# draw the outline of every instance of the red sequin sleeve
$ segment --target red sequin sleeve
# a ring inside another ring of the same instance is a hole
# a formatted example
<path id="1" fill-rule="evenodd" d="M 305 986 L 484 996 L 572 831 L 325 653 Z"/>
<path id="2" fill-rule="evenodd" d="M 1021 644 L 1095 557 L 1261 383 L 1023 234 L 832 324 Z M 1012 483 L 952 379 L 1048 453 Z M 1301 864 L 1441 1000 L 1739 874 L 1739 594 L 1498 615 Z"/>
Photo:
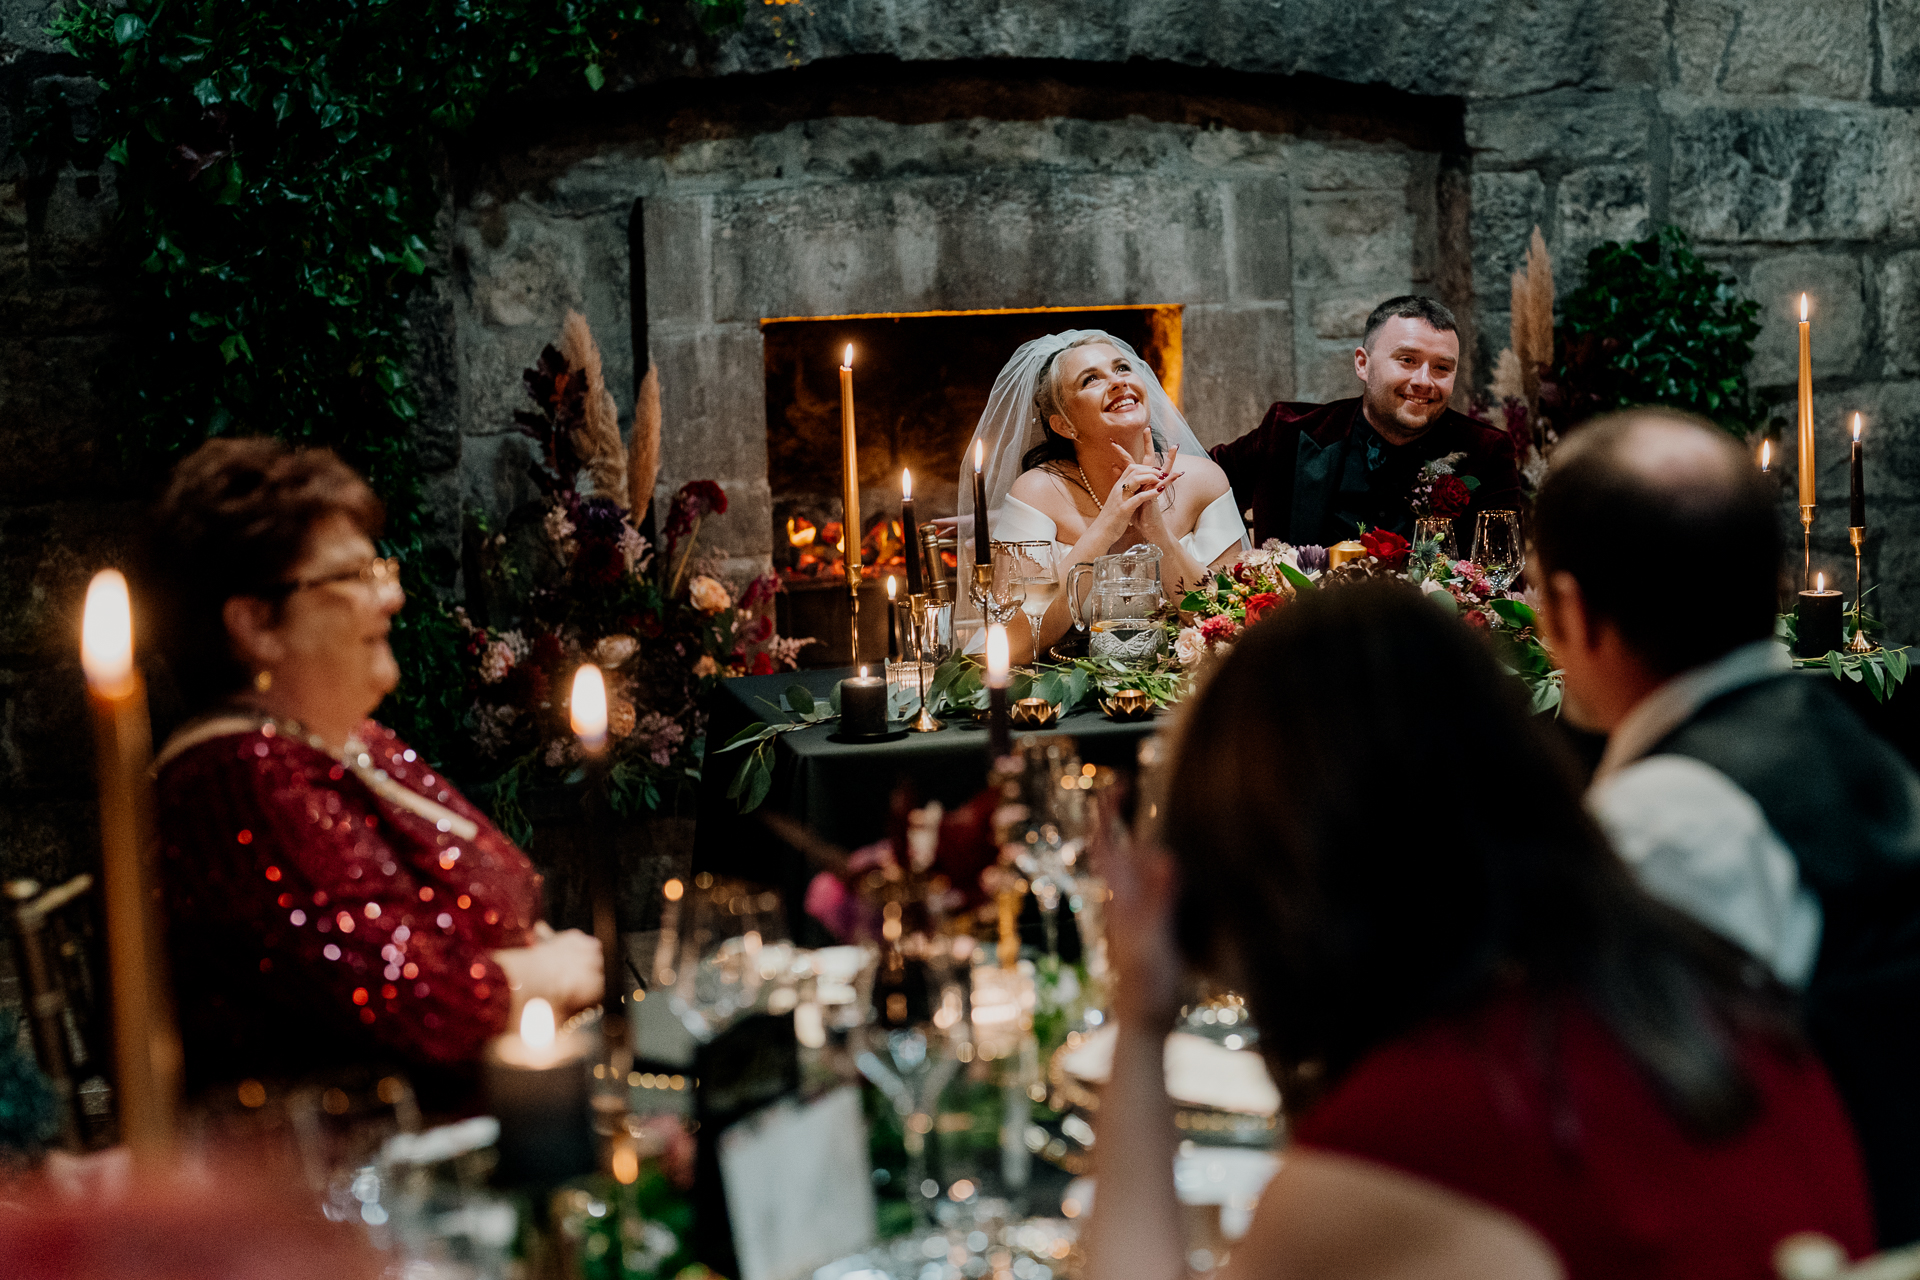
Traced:
<path id="1" fill-rule="evenodd" d="M 539 879 L 521 853 L 387 732 L 368 725 L 369 748 L 402 784 L 476 823 L 478 833 L 467 838 L 401 806 L 385 803 L 353 773 L 321 752 L 268 730 L 220 737 L 190 749 L 166 765 L 159 790 L 159 829 L 171 944 L 184 1029 L 210 1014 L 191 1003 L 202 996 L 226 1018 L 311 1029 L 313 1038 L 340 1035 L 409 1061 L 446 1065 L 475 1059 L 487 1039 L 504 1031 L 510 1002 L 505 976 L 489 952 L 527 944 L 538 910 Z"/>

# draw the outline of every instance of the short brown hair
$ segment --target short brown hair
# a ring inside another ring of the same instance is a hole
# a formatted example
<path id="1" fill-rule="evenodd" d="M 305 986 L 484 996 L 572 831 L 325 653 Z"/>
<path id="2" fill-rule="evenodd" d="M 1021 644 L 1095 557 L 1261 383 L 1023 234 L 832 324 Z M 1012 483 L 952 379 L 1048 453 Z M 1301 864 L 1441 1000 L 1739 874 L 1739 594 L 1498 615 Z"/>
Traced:
<path id="1" fill-rule="evenodd" d="M 277 599 L 314 526 L 331 515 L 345 515 L 371 538 L 381 530 L 385 508 L 363 479 L 327 448 L 295 448 L 273 438 L 252 437 L 210 439 L 177 465 L 152 513 L 148 553 L 158 646 L 187 703 L 197 710 L 243 688 L 251 675 L 233 655 L 223 616 L 225 601 L 240 595 Z"/>
<path id="2" fill-rule="evenodd" d="M 1452 311 L 1436 300 L 1421 295 L 1401 295 L 1387 300 L 1375 308 L 1369 315 L 1366 321 L 1361 345 L 1370 351 L 1378 331 L 1389 321 L 1396 318 L 1419 319 L 1438 332 L 1457 332 L 1457 323 Z"/>

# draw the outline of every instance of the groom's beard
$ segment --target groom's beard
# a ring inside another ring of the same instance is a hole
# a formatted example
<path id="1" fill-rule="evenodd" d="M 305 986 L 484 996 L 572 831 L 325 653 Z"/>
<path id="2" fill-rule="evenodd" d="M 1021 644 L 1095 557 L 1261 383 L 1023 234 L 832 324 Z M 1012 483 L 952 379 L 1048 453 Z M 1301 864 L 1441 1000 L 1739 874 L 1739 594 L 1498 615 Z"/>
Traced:
<path id="1" fill-rule="evenodd" d="M 1446 410 L 1447 402 L 1443 397 L 1419 404 L 1409 402 L 1391 388 L 1367 386 L 1363 395 L 1363 409 L 1371 426 L 1392 444 L 1409 443 L 1430 428 Z"/>

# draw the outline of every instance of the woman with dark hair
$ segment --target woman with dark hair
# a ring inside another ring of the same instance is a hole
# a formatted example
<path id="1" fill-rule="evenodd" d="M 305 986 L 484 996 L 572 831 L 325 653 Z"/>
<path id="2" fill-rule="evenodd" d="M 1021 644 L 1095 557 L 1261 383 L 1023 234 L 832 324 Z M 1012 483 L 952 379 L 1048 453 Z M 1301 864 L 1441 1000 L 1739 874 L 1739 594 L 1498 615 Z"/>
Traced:
<path id="1" fill-rule="evenodd" d="M 1384 582 L 1313 593 L 1250 630 L 1184 713 L 1183 732 L 1153 807 L 1166 851 L 1116 835 L 1104 850 L 1121 1040 L 1101 1110 L 1090 1275 L 1172 1278 L 1186 1269 L 1170 1165 L 1175 1133 L 1161 1075 L 1161 1043 L 1183 998 L 1189 964 L 1245 995 L 1286 1107 L 1292 1142 L 1227 1270 L 1238 1275 L 1764 1278 L 1784 1236 L 1821 1231 L 1857 1254 L 1871 1248 L 1870 1216 L 1855 1142 L 1822 1069 L 1797 1038 L 1786 999 L 1760 965 L 1641 892 L 1581 809 L 1575 770 L 1477 639 L 1413 591 Z"/>
<path id="2" fill-rule="evenodd" d="M 1145 542 L 1159 548 L 1164 589 L 1175 598 L 1205 579 L 1212 568 L 1232 565 L 1248 545 L 1240 512 L 1223 471 L 1210 459 L 1148 365 L 1122 340 L 1099 330 L 1071 330 L 1023 343 L 999 375 L 961 466 L 959 529 L 972 530 L 973 466 L 979 455 L 995 540 L 1053 543 L 1052 566 L 1063 584 L 1072 565 Z M 1063 595 L 1055 599 L 1027 651 L 1039 655 L 1066 631 L 1070 615 Z"/>
<path id="3" fill-rule="evenodd" d="M 556 935 L 540 921 L 540 879 L 523 854 L 426 762 L 369 716 L 400 678 L 386 635 L 403 601 L 394 562 L 378 558 L 373 543 L 384 513 L 368 486 L 328 450 L 293 449 L 271 439 L 215 439 L 181 461 L 153 515 L 151 584 L 166 664 L 195 713 L 159 752 L 157 822 L 167 928 L 190 1086 L 250 1076 L 292 1076 L 332 1064 L 395 1061 L 426 1072 L 471 1063 L 528 997 L 545 997 L 562 1016 L 601 998 L 601 953 L 593 940 L 575 931 Z"/>

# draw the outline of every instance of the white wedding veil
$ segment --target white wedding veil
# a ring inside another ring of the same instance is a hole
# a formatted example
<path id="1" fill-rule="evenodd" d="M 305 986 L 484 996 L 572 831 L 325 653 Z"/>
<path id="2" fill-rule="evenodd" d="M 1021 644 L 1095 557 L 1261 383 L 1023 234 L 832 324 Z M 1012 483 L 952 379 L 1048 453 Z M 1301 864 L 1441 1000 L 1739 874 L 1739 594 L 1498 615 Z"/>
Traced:
<path id="1" fill-rule="evenodd" d="M 1098 340 L 1116 347 L 1131 360 L 1146 389 L 1151 426 L 1163 449 L 1177 445 L 1184 456 L 1205 456 L 1205 451 L 1151 368 L 1128 343 L 1101 330 L 1068 330 L 1029 341 L 1018 348 L 996 379 L 986 407 L 961 460 L 958 488 L 958 535 L 963 563 L 972 563 L 975 445 L 984 444 L 983 466 L 990 523 L 996 524 L 1010 489 L 1023 470 L 1022 457 L 1044 438 L 1036 397 L 1042 371 L 1051 376 L 1054 356 L 1087 340 Z"/>

